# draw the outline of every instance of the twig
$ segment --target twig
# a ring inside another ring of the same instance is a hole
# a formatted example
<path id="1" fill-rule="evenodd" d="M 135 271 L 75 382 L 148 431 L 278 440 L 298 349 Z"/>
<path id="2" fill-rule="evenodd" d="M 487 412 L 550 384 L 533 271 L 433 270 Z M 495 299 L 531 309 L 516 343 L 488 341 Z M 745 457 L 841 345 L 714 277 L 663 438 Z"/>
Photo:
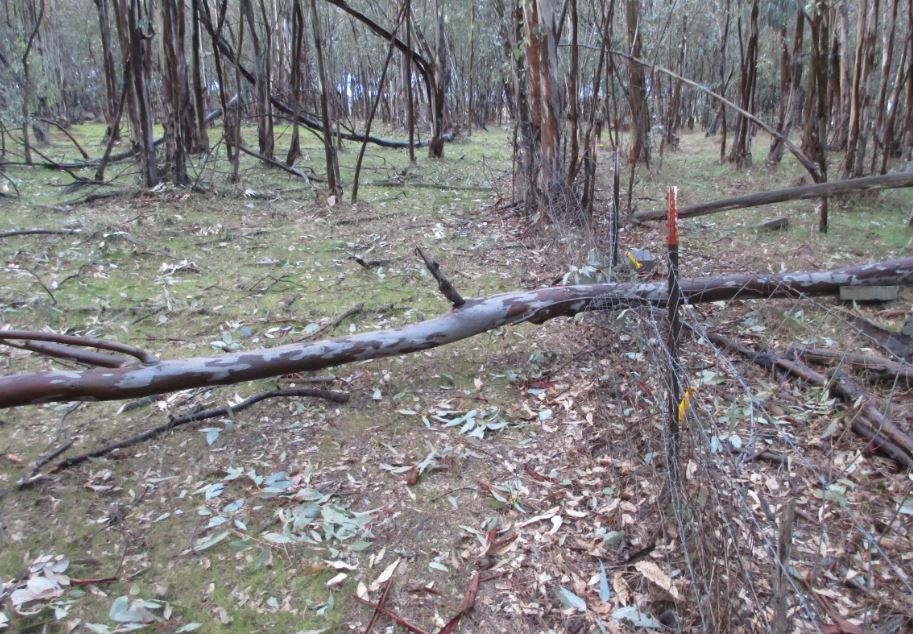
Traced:
<path id="1" fill-rule="evenodd" d="M 479 572 L 475 570 L 466 590 L 461 608 L 438 632 L 438 634 L 453 634 L 463 616 L 467 613 L 474 607 L 479 588 L 481 577 Z"/>
<path id="2" fill-rule="evenodd" d="M 381 607 L 369 601 L 357 596 L 354 596 L 355 600 L 365 605 L 380 611 L 383 614 L 388 617 L 402 627 L 415 634 L 429 634 L 428 632 L 413 624 L 393 612 L 385 607 Z"/>
<path id="3" fill-rule="evenodd" d="M 318 389 L 297 388 L 295 389 L 282 389 L 266 392 L 252 396 L 233 406 L 213 408 L 181 416 L 141 433 L 123 440 L 117 441 L 96 449 L 67 459 L 58 463 L 51 468 L 49 473 L 55 473 L 70 468 L 88 460 L 106 455 L 116 450 L 136 445 L 177 427 L 202 420 L 219 416 L 231 416 L 263 400 L 280 397 L 308 397 L 321 398 L 342 404 L 348 400 L 348 394 Z"/>
<path id="4" fill-rule="evenodd" d="M 393 577 L 391 573 L 391 576 L 386 583 L 371 619 L 365 630 L 365 634 L 370 634 L 378 619 L 381 614 L 381 610 L 383 610 L 391 588 L 393 583 Z"/>
<path id="5" fill-rule="evenodd" d="M 0 232 L 0 239 L 11 237 L 33 235 L 70 235 L 80 233 L 81 229 L 71 229 L 57 230 L 38 228 L 31 229 L 23 229 Z"/>
<path id="6" fill-rule="evenodd" d="M 446 277 L 440 272 L 438 264 L 426 256 L 420 247 L 416 247 L 415 252 L 423 261 L 428 270 L 438 283 L 438 287 L 440 291 L 448 301 L 450 301 L 454 308 L 458 308 L 465 304 L 465 300 L 460 295 Z"/>
<path id="7" fill-rule="evenodd" d="M 359 303 L 338 314 L 325 324 L 312 333 L 308 335 L 307 339 L 312 338 L 323 332 L 333 329 L 348 318 L 360 313 L 364 308 L 363 303 Z"/>
<path id="8" fill-rule="evenodd" d="M 62 445 L 39 459 L 35 462 L 32 470 L 26 480 L 32 480 L 40 471 L 43 466 L 49 463 L 66 451 L 75 443 L 72 439 Z"/>
<path id="9" fill-rule="evenodd" d="M 27 267 L 23 266 L 22 268 L 30 274 L 38 283 L 51 299 L 53 304 L 56 305 L 57 301 L 53 293 L 47 285 L 43 281 L 37 273 Z"/>
<path id="10" fill-rule="evenodd" d="M 393 261 L 392 259 L 384 259 L 366 260 L 358 256 L 350 256 L 349 260 L 350 259 L 354 261 L 359 265 L 368 270 L 387 264 Z"/>
<path id="11" fill-rule="evenodd" d="M 42 122 L 46 123 L 55 127 L 61 131 L 73 144 L 80 153 L 84 159 L 89 159 L 90 157 L 75 138 L 59 123 L 51 119 L 40 117 L 36 118 Z"/>

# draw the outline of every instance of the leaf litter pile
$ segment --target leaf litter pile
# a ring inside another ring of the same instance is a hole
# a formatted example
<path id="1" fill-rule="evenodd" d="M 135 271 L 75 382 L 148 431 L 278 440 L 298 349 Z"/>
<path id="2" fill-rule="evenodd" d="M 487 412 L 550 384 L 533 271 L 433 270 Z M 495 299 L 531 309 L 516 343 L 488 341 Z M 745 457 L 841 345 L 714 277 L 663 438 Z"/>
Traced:
<path id="1" fill-rule="evenodd" d="M 667 470 L 666 411 L 667 369 L 664 314 L 644 308 L 494 332 L 438 350 L 338 368 L 334 377 L 284 376 L 280 388 L 319 384 L 349 394 L 349 403 L 283 398 L 177 429 L 70 469 L 46 470 L 24 490 L 9 492 L 2 502 L 3 540 L 0 625 L 60 623 L 69 631 L 339 631 L 486 632 L 765 631 L 784 616 L 794 629 L 825 632 L 902 631 L 913 620 L 913 479 L 849 431 L 855 411 L 819 388 L 762 369 L 713 344 L 706 333 L 718 329 L 758 349 L 781 350 L 799 341 L 849 351 L 873 345 L 848 329 L 835 303 L 798 301 L 744 302 L 684 311 L 691 330 L 680 352 L 682 385 L 691 387 L 681 409 L 678 481 Z M 62 237 L 53 255 L 99 280 L 117 273 L 78 251 L 90 247 L 142 262 L 155 286 L 124 285 L 124 305 L 84 307 L 82 329 L 157 345 L 164 351 L 235 350 L 418 320 L 448 309 L 412 249 L 418 237 L 431 241 L 432 252 L 466 296 L 553 283 L 557 274 L 599 276 L 598 257 L 558 272 L 547 247 L 533 252 L 527 221 L 500 207 L 453 208 L 397 221 L 378 212 L 307 205 L 275 212 L 281 201 L 251 202 L 237 226 L 195 221 L 194 252 L 162 251 L 153 239 L 144 247 L 122 240 L 121 222 L 77 242 Z M 137 403 L 47 407 L 4 413 L 6 445 L 0 448 L 3 487 L 30 479 L 31 463 L 70 439 L 75 453 L 138 432 L 188 412 L 235 404 L 276 384 L 264 381 L 254 385 L 179 393 Z M 907 431 L 913 418 L 908 385 L 869 386 Z M 236 261 L 207 263 L 212 245 L 262 252 L 248 268 L 235 272 Z M 33 300 L 19 309 L 46 317 L 54 310 L 25 273 L 14 290 Z M 775 268 L 763 255 L 747 252 L 710 265 L 736 271 Z M 149 232 L 179 231 L 184 222 L 146 200 Z M 301 235 L 300 254 L 283 254 L 269 235 Z M 660 236 L 627 233 L 625 249 L 661 244 Z M 17 366 L 38 363 L 22 352 L 5 352 Z M 101 211 L 125 220 L 136 206 Z M 20 271 L 25 256 L 16 253 L 7 266 Z"/>

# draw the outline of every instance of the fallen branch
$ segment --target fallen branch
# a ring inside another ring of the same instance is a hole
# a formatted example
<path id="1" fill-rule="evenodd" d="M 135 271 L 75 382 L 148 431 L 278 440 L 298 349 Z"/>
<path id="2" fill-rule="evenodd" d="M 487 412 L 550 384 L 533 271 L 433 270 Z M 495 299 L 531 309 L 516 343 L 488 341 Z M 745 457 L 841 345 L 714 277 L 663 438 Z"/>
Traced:
<path id="1" fill-rule="evenodd" d="M 308 184 L 312 181 L 323 182 L 320 178 L 309 176 L 298 169 L 259 153 L 239 143 L 237 147 L 243 152 L 265 163 L 282 170 L 301 179 Z"/>
<path id="2" fill-rule="evenodd" d="M 452 305 L 456 309 L 464 305 L 465 301 L 452 284 L 440 271 L 438 263 L 427 257 L 419 247 L 416 247 L 415 252 L 423 261 L 426 267 L 438 284 L 439 290 L 442 294 Z"/>
<path id="3" fill-rule="evenodd" d="M 299 372 L 314 371 L 358 361 L 408 354 L 462 340 L 499 327 L 529 322 L 539 324 L 559 316 L 571 316 L 587 311 L 619 309 L 639 305 L 665 306 L 668 295 L 666 283 L 606 283 L 585 285 L 548 287 L 525 291 L 516 291 L 466 301 L 462 306 L 436 318 L 396 328 L 270 348 L 147 363 L 134 363 L 118 368 L 75 371 L 60 370 L 19 374 L 0 378 L 0 408 L 47 402 L 79 400 L 120 400 L 200 387 L 231 384 Z M 754 275 L 746 274 L 680 280 L 682 301 L 691 304 L 739 299 L 766 299 L 837 295 L 841 286 L 913 284 L 913 257 L 828 271 Z M 8 332 L 0 337 L 13 338 Z"/>
<path id="4" fill-rule="evenodd" d="M 884 189 L 913 187 L 913 173 L 894 173 L 889 174 L 807 185 L 757 193 L 683 207 L 679 211 L 679 218 L 688 218 L 702 216 L 729 210 L 746 208 L 793 200 L 817 198 L 855 192 L 880 190 Z M 665 217 L 665 210 L 653 210 L 635 213 L 633 217 L 636 221 L 658 220 Z"/>
<path id="5" fill-rule="evenodd" d="M 882 452 L 907 470 L 913 470 L 913 439 L 899 428 L 886 416 L 873 405 L 871 398 L 864 394 L 852 380 L 839 370 L 832 370 L 831 375 L 833 380 L 800 362 L 769 351 L 756 351 L 728 337 L 715 333 L 706 333 L 709 340 L 725 349 L 739 354 L 757 364 L 772 370 L 781 370 L 808 383 L 827 389 L 833 394 L 841 397 L 847 404 L 848 410 L 857 407 L 857 415 L 852 417 L 851 428 L 856 434 L 868 440 L 874 448 Z"/>
<path id="6" fill-rule="evenodd" d="M 841 313 L 848 323 L 858 329 L 859 332 L 869 338 L 887 352 L 907 361 L 913 361 L 913 338 L 902 333 L 889 331 L 878 326 L 855 314 L 845 311 Z"/>
<path id="7" fill-rule="evenodd" d="M 35 228 L 33 229 L 23 229 L 0 232 L 0 239 L 12 237 L 34 235 L 70 235 L 80 233 L 81 230 L 77 229 L 54 230 L 50 229 Z"/>
<path id="8" fill-rule="evenodd" d="M 906 363 L 893 361 L 877 354 L 866 354 L 824 350 L 801 346 L 796 346 L 790 349 L 792 353 L 810 362 L 824 364 L 838 363 L 858 368 L 883 380 L 898 381 L 913 385 L 913 365 Z"/>
<path id="9" fill-rule="evenodd" d="M 49 118 L 38 117 L 37 119 L 40 121 L 55 127 L 63 133 L 74 145 L 84 159 L 88 159 L 89 156 L 79 143 L 65 127 L 59 123 Z"/>
<path id="10" fill-rule="evenodd" d="M 114 451 L 139 444 L 175 428 L 195 422 L 220 416 L 231 416 L 263 400 L 274 398 L 307 397 L 321 398 L 342 404 L 348 400 L 348 395 L 338 392 L 316 389 L 297 388 L 299 389 L 283 389 L 266 392 L 252 396 L 235 405 L 208 409 L 174 418 L 165 423 L 133 436 L 104 446 L 82 454 L 68 458 L 55 464 L 48 472 L 55 473 L 70 468 L 88 460 L 109 454 Z M 29 479 L 19 485 L 27 485 Z"/>
<path id="11" fill-rule="evenodd" d="M 305 339 L 312 339 L 316 336 L 326 331 L 331 331 L 345 320 L 362 312 L 364 308 L 364 303 L 359 303 L 338 314 L 325 324 L 309 335 Z M 336 380 L 334 376 L 332 380 Z"/>
<path id="12" fill-rule="evenodd" d="M 356 601 L 374 609 L 374 610 L 383 614 L 408 631 L 414 634 L 429 634 L 427 631 L 413 624 L 407 620 L 393 612 L 384 606 L 372 602 L 357 596 L 352 596 Z"/>
<path id="13" fill-rule="evenodd" d="M 8 340 L 36 341 L 49 342 L 66 346 L 92 347 L 102 350 L 107 350 L 134 357 L 142 363 L 148 365 L 157 363 L 157 358 L 142 349 L 126 344 L 108 341 L 91 337 L 77 336 L 46 332 L 10 330 L 0 330 L 0 345 L 9 345 Z"/>

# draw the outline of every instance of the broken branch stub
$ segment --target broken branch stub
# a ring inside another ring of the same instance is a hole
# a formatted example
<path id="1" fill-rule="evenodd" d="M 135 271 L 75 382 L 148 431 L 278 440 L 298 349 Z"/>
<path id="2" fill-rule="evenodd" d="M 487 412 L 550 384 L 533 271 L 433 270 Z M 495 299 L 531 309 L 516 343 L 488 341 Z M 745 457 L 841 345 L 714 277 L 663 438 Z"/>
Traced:
<path id="1" fill-rule="evenodd" d="M 80 400 L 122 400 L 205 386 L 224 385 L 306 371 L 313 371 L 364 360 L 408 354 L 462 340 L 499 327 L 527 322 L 539 324 L 553 318 L 597 310 L 610 310 L 645 304 L 666 306 L 668 294 L 665 283 L 606 283 L 553 287 L 511 292 L 466 301 L 463 305 L 439 317 L 401 327 L 267 349 L 236 352 L 214 356 L 135 363 L 115 368 L 96 368 L 79 371 L 57 370 L 0 377 L 0 408 L 48 402 Z M 913 257 L 828 271 L 755 275 L 747 274 L 680 280 L 681 297 L 686 304 L 738 299 L 765 299 L 836 295 L 844 285 L 913 284 Z"/>

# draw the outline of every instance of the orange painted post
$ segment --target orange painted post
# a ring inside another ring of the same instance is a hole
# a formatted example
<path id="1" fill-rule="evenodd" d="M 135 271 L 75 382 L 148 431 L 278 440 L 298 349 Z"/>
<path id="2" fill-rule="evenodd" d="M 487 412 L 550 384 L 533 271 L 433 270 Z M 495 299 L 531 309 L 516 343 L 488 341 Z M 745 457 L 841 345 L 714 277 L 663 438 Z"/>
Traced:
<path id="1" fill-rule="evenodd" d="M 678 482 L 678 468 L 677 457 L 680 432 L 678 416 L 678 405 L 682 397 L 680 378 L 681 366 L 678 359 L 678 346 L 681 333 L 680 307 L 681 301 L 681 291 L 679 285 L 679 245 L 677 209 L 677 187 L 671 185 L 667 192 L 667 236 L 668 258 L 668 305 L 669 335 L 667 343 L 670 358 L 669 367 L 668 432 L 668 455 L 670 472 L 674 481 Z"/>

